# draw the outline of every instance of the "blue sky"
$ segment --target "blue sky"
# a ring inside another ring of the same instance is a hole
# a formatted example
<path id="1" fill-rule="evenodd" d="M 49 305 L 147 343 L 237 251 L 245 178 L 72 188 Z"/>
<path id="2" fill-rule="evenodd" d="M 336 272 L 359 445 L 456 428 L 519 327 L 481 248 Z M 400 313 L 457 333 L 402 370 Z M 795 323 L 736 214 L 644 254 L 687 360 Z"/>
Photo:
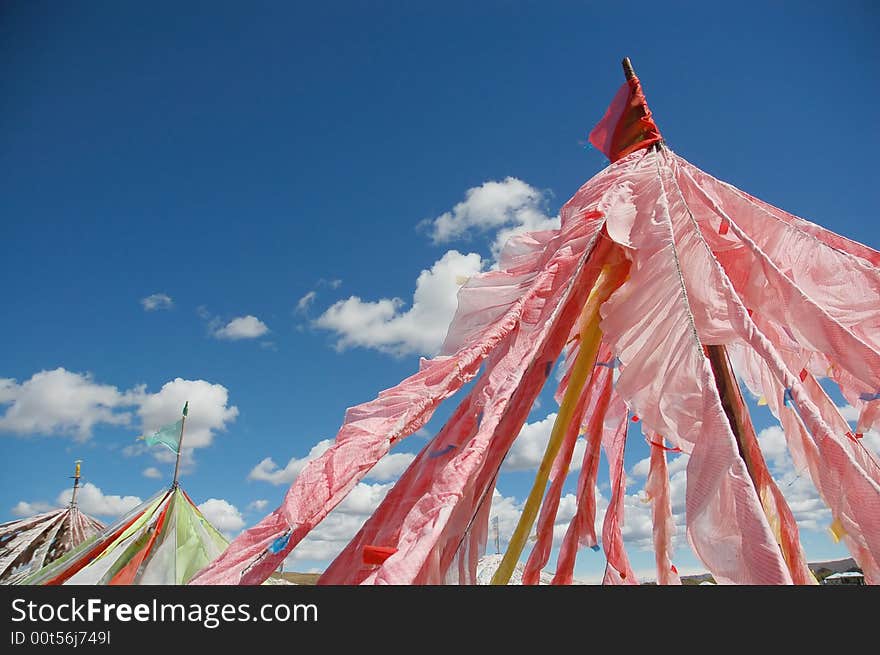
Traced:
<path id="1" fill-rule="evenodd" d="M 197 504 L 210 499 L 217 525 L 233 535 L 276 507 L 299 463 L 317 443 L 334 437 L 346 410 L 414 372 L 450 318 L 456 277 L 488 268 L 500 231 L 553 219 L 574 190 L 608 163 L 585 139 L 622 81 L 620 58 L 631 56 L 663 136 L 676 152 L 723 181 L 879 250 L 875 210 L 877 132 L 878 10 L 870 3 L 651 3 L 527 2 L 426 3 L 340 2 L 322 8 L 301 3 L 80 3 L 6 2 L 1 23 L 0 274 L 5 281 L 5 320 L 0 322 L 0 446 L 3 450 L 0 521 L 56 503 L 79 457 L 91 500 L 105 519 L 169 483 L 174 461 L 136 445 L 140 432 L 176 420 L 183 399 L 190 400 L 192 431 L 182 481 Z M 291 566 L 303 570 L 320 568 L 381 496 L 407 458 L 400 457 L 357 489 L 357 495 Z M 819 509 L 804 520 L 804 542 L 810 559 L 846 556 L 831 540 Z M 522 471 L 504 471 L 498 488 L 514 515 L 535 476 L 523 439 Z M 437 218 L 464 216 L 481 197 L 492 206 L 466 229 L 441 234 Z M 626 460 L 634 499 L 644 482 L 632 469 L 648 454 L 634 430 Z M 556 406 L 546 392 L 528 420 L 536 436 Z M 588 579 L 605 566 L 601 554 L 584 551 L 577 574 Z M 629 546 L 636 571 L 651 570 L 652 554 Z M 394 453 L 413 453 L 425 445 L 426 435 L 414 435 Z M 679 569 L 700 568 L 680 539 Z M 453 408 L 454 398 L 426 428 L 432 435 Z M 777 474 L 787 485 L 792 479 L 781 454 Z M 756 427 L 770 428 L 773 418 L 758 409 Z"/>

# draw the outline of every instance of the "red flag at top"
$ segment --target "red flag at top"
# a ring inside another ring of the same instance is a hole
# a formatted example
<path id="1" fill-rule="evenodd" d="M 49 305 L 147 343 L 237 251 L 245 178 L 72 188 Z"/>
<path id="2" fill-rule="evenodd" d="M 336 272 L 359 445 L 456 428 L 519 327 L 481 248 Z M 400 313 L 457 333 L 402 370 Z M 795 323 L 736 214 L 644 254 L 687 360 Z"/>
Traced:
<path id="1" fill-rule="evenodd" d="M 636 150 L 647 147 L 661 140 L 660 132 L 653 120 L 651 112 L 647 105 L 638 77 L 632 75 L 621 87 L 615 96 L 602 119 L 591 132 L 589 138 L 590 142 L 613 162 L 618 160 Z"/>

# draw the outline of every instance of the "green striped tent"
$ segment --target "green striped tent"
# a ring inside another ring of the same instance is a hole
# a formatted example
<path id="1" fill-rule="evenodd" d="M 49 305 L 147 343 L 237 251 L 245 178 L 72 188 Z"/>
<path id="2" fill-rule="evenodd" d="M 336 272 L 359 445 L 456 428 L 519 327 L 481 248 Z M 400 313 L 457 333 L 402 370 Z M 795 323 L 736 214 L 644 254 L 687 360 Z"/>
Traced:
<path id="1" fill-rule="evenodd" d="M 89 539 L 63 557 L 17 582 L 32 585 L 126 585 L 145 584 L 178 585 L 185 584 L 201 569 L 216 558 L 228 545 L 226 538 L 210 524 L 191 499 L 179 486 L 175 485 L 168 489 L 159 492 L 102 532 Z"/>

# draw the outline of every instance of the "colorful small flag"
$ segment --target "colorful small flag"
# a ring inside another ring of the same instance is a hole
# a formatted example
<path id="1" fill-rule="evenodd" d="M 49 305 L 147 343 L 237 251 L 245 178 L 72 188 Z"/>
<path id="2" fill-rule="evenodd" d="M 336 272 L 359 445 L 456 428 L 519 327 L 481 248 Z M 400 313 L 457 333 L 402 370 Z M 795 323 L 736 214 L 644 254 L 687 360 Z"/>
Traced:
<path id="1" fill-rule="evenodd" d="M 164 445 L 177 454 L 179 450 L 181 429 L 183 418 L 172 424 L 167 425 L 161 428 L 150 436 L 144 436 L 139 437 L 149 446 L 160 444 Z"/>

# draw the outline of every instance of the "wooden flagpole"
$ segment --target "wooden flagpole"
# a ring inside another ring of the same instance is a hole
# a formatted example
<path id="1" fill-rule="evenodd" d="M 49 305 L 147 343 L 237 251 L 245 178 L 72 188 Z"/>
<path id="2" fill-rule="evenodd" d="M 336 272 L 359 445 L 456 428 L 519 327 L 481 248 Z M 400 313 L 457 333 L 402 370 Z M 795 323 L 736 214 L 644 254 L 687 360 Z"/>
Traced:
<path id="1" fill-rule="evenodd" d="M 179 468 L 182 450 L 184 427 L 187 416 L 188 402 L 185 405 L 181 421 L 181 426 L 178 444 L 177 455 L 173 479 L 171 487 L 173 489 L 178 488 L 178 480 Z"/>
<path id="2" fill-rule="evenodd" d="M 731 367 L 726 347 L 720 343 L 715 345 L 704 345 L 704 351 L 712 369 L 715 385 L 730 428 L 735 439 L 739 455 L 744 464 L 762 509 L 769 520 L 770 516 L 761 492 L 761 486 L 758 481 L 762 467 L 767 468 L 763 461 L 752 461 L 748 444 L 755 433 L 748 410 Z M 777 544 L 786 563 L 790 564 L 792 554 L 787 551 L 788 547 L 780 536 L 776 534 Z M 627 56 L 622 63 L 626 79 L 631 79 L 635 74 L 630 60 Z M 654 145 L 658 150 L 662 148 L 662 141 Z"/>
<path id="3" fill-rule="evenodd" d="M 75 465 L 75 474 L 76 475 L 72 476 L 74 480 L 74 484 L 72 496 L 69 506 L 72 508 L 76 507 L 76 499 L 79 486 L 81 466 L 81 460 L 76 460 Z"/>

